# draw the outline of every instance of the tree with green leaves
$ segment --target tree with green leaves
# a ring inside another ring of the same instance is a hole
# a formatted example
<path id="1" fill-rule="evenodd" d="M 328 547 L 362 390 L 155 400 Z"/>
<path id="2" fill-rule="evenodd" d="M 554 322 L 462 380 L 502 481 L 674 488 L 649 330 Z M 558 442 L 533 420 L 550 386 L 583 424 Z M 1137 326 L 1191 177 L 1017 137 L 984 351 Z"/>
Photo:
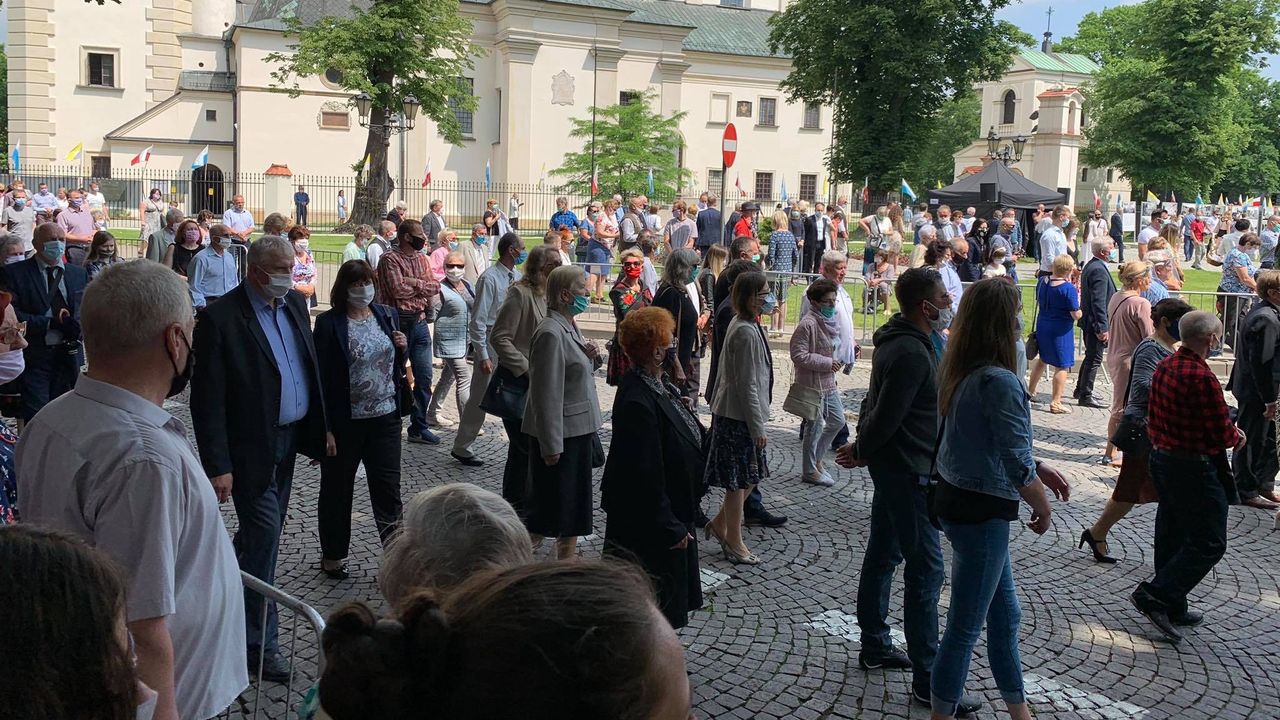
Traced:
<path id="1" fill-rule="evenodd" d="M 819 102 L 834 108 L 834 144 L 827 154 L 827 166 L 834 180 L 860 183 L 865 176 L 874 190 L 894 189 L 922 143 L 926 142 L 947 102 L 957 91 L 966 92 L 977 82 L 997 78 L 1008 68 L 1015 50 L 1033 39 L 1008 22 L 995 19 L 996 11 L 1010 4 L 1010 0 L 931 0 L 927 2 L 903 2 L 899 0 L 797 0 L 771 19 L 770 48 L 793 57 L 793 69 L 782 85 L 791 101 Z M 815 32 L 823 39 L 815 43 Z"/>
<path id="2" fill-rule="evenodd" d="M 372 99 L 364 157 L 369 158 L 368 166 L 360 169 L 350 220 L 351 225 L 372 224 L 381 219 L 394 185 L 387 166 L 391 134 L 384 129 L 402 108 L 405 98 L 412 96 L 420 103 L 421 113 L 434 122 L 446 140 L 461 145 L 463 135 L 454 110 L 474 111 L 477 105 L 462 77 L 474 67 L 473 59 L 483 52 L 472 43 L 472 24 L 459 13 L 459 0 L 373 0 L 366 10 L 352 5 L 348 17 L 326 16 L 307 24 L 292 14 L 285 19 L 286 33 L 296 39 L 288 53 L 269 54 L 268 61 L 278 64 L 271 77 L 294 97 L 300 95 L 297 78 L 320 76 L 332 68 L 341 73 L 340 86 L 353 93 L 367 93 Z"/>
<path id="3" fill-rule="evenodd" d="M 565 187 L 575 194 L 590 195 L 593 169 L 597 172 L 599 196 L 608 196 L 616 193 L 625 195 L 648 193 L 648 176 L 652 170 L 655 197 L 672 198 L 693 174 L 679 166 L 679 152 L 682 142 L 678 124 L 687 114 L 681 111 L 666 117 L 653 110 L 658 95 L 652 89 L 625 93 L 633 98 L 630 102 L 604 107 L 589 107 L 590 117 L 571 118 L 572 128 L 569 136 L 581 142 L 581 150 L 566 152 L 561 165 L 552 173 L 566 179 Z"/>
<path id="4" fill-rule="evenodd" d="M 1089 52 L 1103 63 L 1101 70 L 1084 90 L 1089 100 L 1091 122 L 1085 133 L 1088 143 L 1082 157 L 1092 165 L 1117 167 L 1138 186 L 1189 195 L 1214 186 L 1247 141 L 1239 85 L 1243 70 L 1258 67 L 1261 54 L 1276 52 L 1280 0 L 1147 0 L 1139 5 L 1110 9 L 1086 18 L 1081 35 L 1063 41 L 1062 47 Z M 1114 40 L 1119 34 L 1129 37 L 1127 43 Z"/>
<path id="5" fill-rule="evenodd" d="M 981 124 L 981 99 L 976 92 L 969 91 L 955 95 L 945 101 L 938 115 L 915 146 L 914 151 L 899 175 L 922 189 L 934 188 L 940 183 L 948 186 L 955 178 L 955 153 L 966 147 L 982 135 Z"/>

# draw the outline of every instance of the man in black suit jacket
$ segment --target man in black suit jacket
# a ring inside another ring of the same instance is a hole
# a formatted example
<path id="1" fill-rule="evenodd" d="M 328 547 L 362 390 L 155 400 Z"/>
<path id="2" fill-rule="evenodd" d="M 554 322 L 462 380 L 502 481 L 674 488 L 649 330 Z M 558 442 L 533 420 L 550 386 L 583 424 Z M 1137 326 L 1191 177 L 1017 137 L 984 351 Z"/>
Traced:
<path id="1" fill-rule="evenodd" d="M 268 583 L 273 583 L 280 535 L 288 507 L 296 455 L 300 452 L 312 458 L 335 454 L 325 416 L 311 327 L 304 297 L 291 289 L 292 245 L 280 236 L 264 236 L 253 243 L 247 253 L 247 280 L 199 313 L 193 340 L 195 363 L 190 404 L 200 457 L 220 502 L 232 498 L 240 524 L 234 540 L 240 569 Z M 258 670 L 260 649 L 266 649 L 262 665 L 263 677 L 277 681 L 288 680 L 288 665 L 278 653 L 275 607 L 270 607 L 265 628 L 261 624 L 262 595 L 246 591 L 245 603 L 250 675 Z"/>
<path id="2" fill-rule="evenodd" d="M 1079 321 L 1085 347 L 1085 356 L 1080 366 L 1077 384 L 1073 395 L 1082 406 L 1100 408 L 1109 406 L 1093 398 L 1093 388 L 1097 372 L 1103 361 L 1104 349 L 1109 339 L 1109 321 L 1107 314 L 1108 303 L 1117 290 L 1106 262 L 1111 250 L 1111 240 L 1107 239 L 1092 241 L 1091 246 L 1092 257 L 1085 265 L 1081 274 L 1081 305 L 1082 315 Z"/>
<path id="3" fill-rule="evenodd" d="M 1110 217 L 1110 227 L 1109 234 L 1117 250 L 1119 262 L 1124 262 L 1123 227 L 1123 217 L 1118 207 Z"/>
<path id="4" fill-rule="evenodd" d="M 1261 509 L 1273 510 L 1276 506 L 1275 481 L 1280 461 L 1277 456 L 1276 429 L 1275 423 L 1277 398 L 1280 393 L 1280 271 L 1269 270 L 1257 273 L 1257 292 L 1262 301 L 1250 311 L 1241 324 L 1241 342 L 1233 368 L 1229 386 L 1238 403 L 1237 424 L 1246 437 L 1245 444 L 1232 455 L 1233 474 L 1242 504 Z"/>
<path id="5" fill-rule="evenodd" d="M 25 370 L 20 377 L 23 420 L 28 421 L 51 400 L 74 388 L 83 357 L 80 347 L 80 307 L 87 281 L 86 271 L 79 266 L 65 263 L 65 231 L 54 223 L 45 223 L 36 228 L 32 240 L 37 253 L 27 260 L 0 268 L 0 286 L 12 293 L 12 304 L 20 322 L 25 322 L 28 346 L 24 351 Z"/>

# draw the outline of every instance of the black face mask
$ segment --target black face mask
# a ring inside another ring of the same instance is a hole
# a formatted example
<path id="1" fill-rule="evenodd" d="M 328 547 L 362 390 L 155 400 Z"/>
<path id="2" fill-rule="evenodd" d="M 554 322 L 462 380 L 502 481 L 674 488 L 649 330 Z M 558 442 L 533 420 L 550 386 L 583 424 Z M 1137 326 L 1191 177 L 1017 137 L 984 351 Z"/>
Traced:
<path id="1" fill-rule="evenodd" d="M 411 246 L 417 251 L 421 251 L 425 246 L 425 239 L 421 238 L 417 236 L 410 236 Z"/>
<path id="2" fill-rule="evenodd" d="M 188 350 L 188 357 L 184 367 L 180 371 L 171 357 L 171 361 L 177 374 L 171 381 L 171 385 L 166 397 L 171 398 L 181 393 L 187 386 L 192 376 L 194 367 L 194 358 L 189 341 L 188 342 L 184 331 L 182 338 Z"/>

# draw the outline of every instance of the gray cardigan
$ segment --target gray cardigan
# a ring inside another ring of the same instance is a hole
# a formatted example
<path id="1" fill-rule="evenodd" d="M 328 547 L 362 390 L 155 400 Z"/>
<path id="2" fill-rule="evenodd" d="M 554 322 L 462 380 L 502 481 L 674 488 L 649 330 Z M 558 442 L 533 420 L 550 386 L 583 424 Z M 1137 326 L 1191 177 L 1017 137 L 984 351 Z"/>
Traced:
<path id="1" fill-rule="evenodd" d="M 444 359 L 458 359 L 467 356 L 468 336 L 467 331 L 472 305 L 475 297 L 470 285 L 464 281 L 461 290 L 456 290 L 450 285 L 448 279 L 440 282 L 439 302 L 433 304 L 434 325 L 433 340 L 434 356 Z"/>
<path id="2" fill-rule="evenodd" d="M 766 425 L 769 419 L 773 376 L 769 350 L 757 324 L 734 317 L 727 330 L 722 351 L 719 356 L 717 382 L 711 405 L 713 414 L 747 423 L 753 438 L 766 437 Z"/>
<path id="3" fill-rule="evenodd" d="M 559 312 L 549 311 L 533 335 L 530 353 L 530 382 L 522 431 L 536 438 L 542 455 L 562 454 L 565 440 L 597 432 L 603 422 L 595 387 L 594 373 L 595 365 L 585 352 L 585 341 L 577 327 Z"/>

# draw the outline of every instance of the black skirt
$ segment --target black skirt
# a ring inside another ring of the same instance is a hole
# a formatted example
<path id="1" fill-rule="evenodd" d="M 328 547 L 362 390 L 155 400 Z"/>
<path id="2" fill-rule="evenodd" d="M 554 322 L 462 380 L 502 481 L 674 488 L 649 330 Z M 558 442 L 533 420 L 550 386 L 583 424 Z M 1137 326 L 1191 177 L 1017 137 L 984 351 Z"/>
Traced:
<path id="1" fill-rule="evenodd" d="M 607 556 L 615 557 L 635 563 L 641 567 L 654 583 L 659 609 L 674 629 L 687 626 L 688 614 L 703 607 L 703 601 L 696 539 L 690 541 L 685 549 L 672 549 L 655 545 L 651 534 L 632 528 L 620 528 L 607 522 L 603 552 Z M 687 529 L 691 535 L 696 535 L 697 529 L 690 523 Z"/>
<path id="2" fill-rule="evenodd" d="M 592 471 L 592 455 L 595 433 L 563 439 L 564 448 L 556 465 L 548 467 L 543 460 L 543 454 L 537 438 L 529 436 L 529 465 L 532 489 L 526 525 L 530 533 L 550 537 L 575 537 L 589 535 L 593 532 Z"/>

